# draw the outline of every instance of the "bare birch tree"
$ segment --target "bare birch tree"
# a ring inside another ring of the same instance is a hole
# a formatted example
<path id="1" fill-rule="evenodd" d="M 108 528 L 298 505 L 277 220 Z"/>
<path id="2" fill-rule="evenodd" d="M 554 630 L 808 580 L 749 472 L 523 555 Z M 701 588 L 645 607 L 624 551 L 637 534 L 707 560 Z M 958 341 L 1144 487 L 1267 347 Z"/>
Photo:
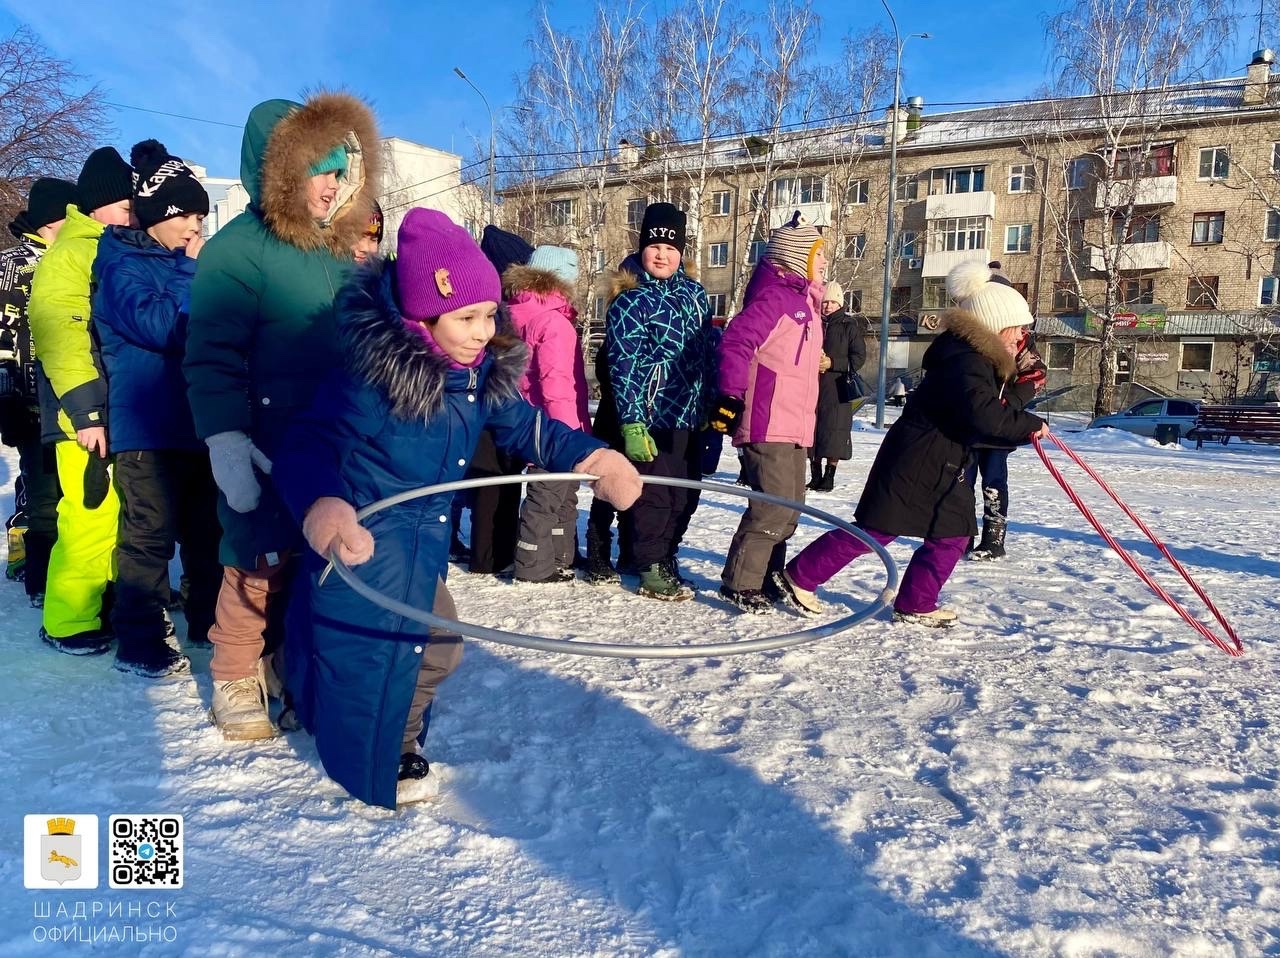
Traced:
<path id="1" fill-rule="evenodd" d="M 1045 134 L 1028 139 L 1028 148 L 1044 159 L 1060 200 L 1046 204 L 1058 251 L 1059 281 L 1069 284 L 1096 335 L 1098 381 L 1094 398 L 1094 415 L 1108 414 L 1114 407 L 1118 352 L 1117 325 L 1136 305 L 1125 281 L 1145 266 L 1159 268 L 1157 250 L 1148 257 L 1135 245 L 1160 241 L 1159 210 L 1174 201 L 1158 181 L 1173 177 L 1172 152 L 1164 152 L 1173 96 L 1179 86 L 1202 78 L 1215 63 L 1232 26 L 1228 10 L 1209 0 L 1072 0 L 1047 22 L 1047 40 L 1056 54 L 1053 92 L 1062 97 L 1044 120 Z"/>

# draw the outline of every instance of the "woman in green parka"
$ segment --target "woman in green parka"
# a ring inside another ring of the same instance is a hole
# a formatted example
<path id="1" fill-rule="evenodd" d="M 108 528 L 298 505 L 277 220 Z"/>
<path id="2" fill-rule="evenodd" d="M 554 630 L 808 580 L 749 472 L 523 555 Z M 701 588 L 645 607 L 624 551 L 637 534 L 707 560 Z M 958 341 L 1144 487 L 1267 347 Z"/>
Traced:
<path id="1" fill-rule="evenodd" d="M 283 613 L 282 597 L 290 557 L 302 544 L 300 532 L 265 479 L 284 427 L 293 414 L 308 407 L 319 383 L 341 364 L 335 332 L 334 298 L 354 267 L 351 249 L 367 225 L 379 182 L 379 140 L 371 111 L 359 100 L 346 94 L 319 93 L 302 104 L 280 99 L 261 102 L 249 114 L 242 142 L 241 179 L 250 199 L 249 208 L 211 238 L 202 253 L 193 284 L 184 367 L 197 434 L 207 443 L 219 496 L 224 576 L 212 631 L 213 721 L 229 740 L 272 736 L 261 660 L 267 623 Z"/>

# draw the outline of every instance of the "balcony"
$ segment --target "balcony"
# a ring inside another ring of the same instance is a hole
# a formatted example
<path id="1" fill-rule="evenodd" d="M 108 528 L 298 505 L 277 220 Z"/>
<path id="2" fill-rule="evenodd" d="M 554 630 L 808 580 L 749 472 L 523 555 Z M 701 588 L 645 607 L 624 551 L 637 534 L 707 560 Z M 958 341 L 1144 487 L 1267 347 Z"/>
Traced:
<path id="1" fill-rule="evenodd" d="M 994 218 L 995 206 L 995 193 L 990 191 L 929 195 L 926 199 L 925 215 L 927 220 L 974 217 Z"/>
<path id="2" fill-rule="evenodd" d="M 1114 209 L 1126 207 L 1132 202 L 1135 207 L 1171 205 L 1177 202 L 1177 177 L 1172 175 L 1164 176 L 1145 177 L 1134 180 L 1127 179 L 1098 184 L 1095 199 L 1095 209 Z"/>
<path id="3" fill-rule="evenodd" d="M 1111 247 L 1113 266 L 1119 271 L 1143 271 L 1169 268 L 1171 260 L 1171 245 L 1164 241 L 1127 244 Z M 1104 272 L 1106 268 L 1103 249 L 1098 248 L 1090 249 L 1090 266 L 1094 271 Z"/>
<path id="4" fill-rule="evenodd" d="M 832 221 L 832 203 L 824 202 L 799 203 L 772 206 L 769 211 L 769 226 L 771 230 L 779 228 L 790 220 L 795 211 L 799 210 L 809 225 L 816 226 L 828 226 Z"/>
<path id="5" fill-rule="evenodd" d="M 980 248 L 949 251 L 928 251 L 923 258 L 922 277 L 927 278 L 945 277 L 955 265 L 972 260 L 977 260 L 985 264 L 991 260 L 990 249 Z"/>

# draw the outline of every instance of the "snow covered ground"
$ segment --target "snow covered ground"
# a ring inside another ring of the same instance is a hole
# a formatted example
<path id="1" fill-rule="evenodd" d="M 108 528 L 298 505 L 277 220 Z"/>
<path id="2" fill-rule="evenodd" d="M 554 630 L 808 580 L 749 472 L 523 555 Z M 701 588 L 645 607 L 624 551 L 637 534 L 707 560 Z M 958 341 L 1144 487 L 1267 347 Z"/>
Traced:
<path id="1" fill-rule="evenodd" d="M 175 942 L 101 945 L 94 953 L 224 955 L 636 956 L 647 955 L 925 955 L 1204 956 L 1280 954 L 1280 599 L 1280 448 L 1241 445 L 1172 449 L 1110 430 L 1066 437 L 1165 538 L 1236 625 L 1248 654 L 1233 660 L 1201 640 L 1104 548 L 1029 450 L 1012 457 L 1011 558 L 998 564 L 962 563 L 944 594 L 963 624 L 946 635 L 878 620 L 819 644 L 771 654 L 666 662 L 558 657 L 474 643 L 438 701 L 427 752 L 448 779 L 440 800 L 399 813 L 359 805 L 326 779 L 304 733 L 248 747 L 224 743 L 204 718 L 210 695 L 207 653 L 197 653 L 195 678 L 159 684 L 113 672 L 109 660 L 58 656 L 35 639 L 39 620 L 17 585 L 0 582 L 0 770 L 5 814 L 0 836 L 0 953 L 19 956 L 91 949 L 33 942 L 34 909 L 53 903 L 174 903 Z M 524 586 L 456 574 L 449 582 L 470 620 L 549 635 L 632 641 L 706 641 L 797 629 L 797 617 L 736 617 L 713 593 L 742 500 L 706 496 L 685 548 L 684 568 L 700 585 L 698 601 L 671 606 L 584 584 Z M 179 812 L 186 816 L 186 887 L 173 893 L 85 892 L 23 890 L 21 815 L 52 813 Z M 855 426 L 855 458 L 819 503 L 848 514 L 881 435 Z M 884 577 L 870 556 L 834 580 L 828 597 L 864 604 Z M 1140 539 L 1112 506 L 1101 510 L 1126 544 Z M 0 463 L 7 515 L 16 462 L 8 449 Z M 737 466 L 727 449 L 717 478 L 731 482 Z M 903 565 L 911 543 L 890 548 Z M 798 542 L 821 531 L 806 520 Z"/>

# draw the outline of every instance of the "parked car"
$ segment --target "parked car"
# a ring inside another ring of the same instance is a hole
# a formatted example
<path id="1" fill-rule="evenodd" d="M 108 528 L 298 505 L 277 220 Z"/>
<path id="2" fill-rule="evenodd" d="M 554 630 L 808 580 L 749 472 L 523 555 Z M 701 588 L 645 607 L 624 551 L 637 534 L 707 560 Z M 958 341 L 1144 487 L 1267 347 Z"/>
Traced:
<path id="1" fill-rule="evenodd" d="M 1172 398 L 1145 399 L 1118 413 L 1095 418 L 1089 423 L 1088 428 L 1116 428 L 1153 438 L 1159 425 L 1177 425 L 1180 429 L 1180 434 L 1185 436 L 1195 424 L 1200 402 L 1191 400 Z"/>

